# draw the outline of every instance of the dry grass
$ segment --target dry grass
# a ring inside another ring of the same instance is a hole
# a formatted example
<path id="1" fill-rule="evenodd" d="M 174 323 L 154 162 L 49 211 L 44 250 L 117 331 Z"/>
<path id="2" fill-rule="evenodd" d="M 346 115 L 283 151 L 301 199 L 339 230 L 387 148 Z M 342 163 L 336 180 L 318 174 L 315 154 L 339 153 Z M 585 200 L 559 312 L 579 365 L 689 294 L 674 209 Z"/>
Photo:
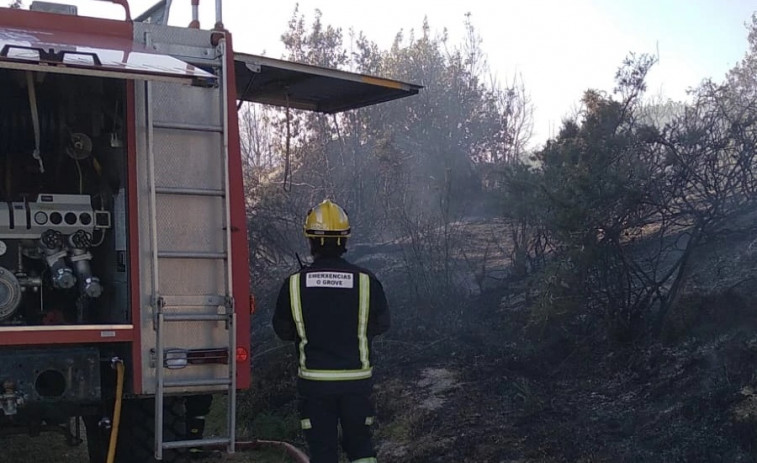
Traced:
<path id="1" fill-rule="evenodd" d="M 70 446 L 62 435 L 55 433 L 44 433 L 36 437 L 25 435 L 0 436 L 0 449 L 2 449 L 2 461 L 12 463 L 88 463 L 86 443 L 82 443 L 76 446 Z"/>

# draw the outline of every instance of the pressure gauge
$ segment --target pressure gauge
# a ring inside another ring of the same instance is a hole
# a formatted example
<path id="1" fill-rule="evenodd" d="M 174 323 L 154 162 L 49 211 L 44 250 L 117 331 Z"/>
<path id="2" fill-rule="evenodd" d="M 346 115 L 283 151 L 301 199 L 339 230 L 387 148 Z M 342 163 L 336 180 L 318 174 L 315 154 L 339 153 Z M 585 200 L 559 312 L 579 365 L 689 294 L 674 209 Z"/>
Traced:
<path id="1" fill-rule="evenodd" d="M 5 255 L 5 254 L 7 251 L 7 246 L 4 241 L 0 240 L 0 256 Z"/>

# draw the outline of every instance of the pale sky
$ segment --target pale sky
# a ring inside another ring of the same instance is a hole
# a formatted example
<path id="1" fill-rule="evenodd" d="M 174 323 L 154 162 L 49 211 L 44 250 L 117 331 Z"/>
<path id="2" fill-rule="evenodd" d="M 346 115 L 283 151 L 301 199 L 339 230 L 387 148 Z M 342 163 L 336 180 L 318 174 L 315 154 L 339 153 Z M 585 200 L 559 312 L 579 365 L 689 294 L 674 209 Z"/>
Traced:
<path id="1" fill-rule="evenodd" d="M 388 49 L 398 31 L 420 30 L 425 16 L 435 34 L 448 29 L 452 46 L 461 43 L 466 13 L 471 12 L 471 20 L 480 37 L 493 75 L 500 81 L 511 80 L 516 74 L 521 77 L 534 105 L 534 141 L 539 144 L 559 129 L 561 119 L 575 110 L 583 92 L 588 88 L 611 91 L 615 72 L 628 52 L 659 54 L 660 61 L 649 76 L 649 93 L 679 100 L 684 99 L 686 90 L 709 77 L 719 81 L 747 50 L 747 23 L 757 8 L 757 2 L 748 0 L 385 0 L 378 2 L 351 0 L 224 0 L 223 17 L 226 28 L 232 32 L 236 51 L 281 58 L 283 50 L 280 39 L 297 3 L 309 22 L 313 20 L 315 8 L 322 10 L 322 23 L 343 29 L 346 41 L 349 29 L 362 32 L 382 49 Z M 54 1 L 79 5 L 80 14 L 122 14 L 119 6 L 91 0 Z M 186 25 L 191 17 L 190 0 L 174 0 L 169 23 L 173 25 Z M 215 19 L 215 0 L 200 0 L 200 19 L 202 28 L 211 28 Z M 153 4 L 155 0 L 130 0 L 132 14 L 136 16 Z"/>

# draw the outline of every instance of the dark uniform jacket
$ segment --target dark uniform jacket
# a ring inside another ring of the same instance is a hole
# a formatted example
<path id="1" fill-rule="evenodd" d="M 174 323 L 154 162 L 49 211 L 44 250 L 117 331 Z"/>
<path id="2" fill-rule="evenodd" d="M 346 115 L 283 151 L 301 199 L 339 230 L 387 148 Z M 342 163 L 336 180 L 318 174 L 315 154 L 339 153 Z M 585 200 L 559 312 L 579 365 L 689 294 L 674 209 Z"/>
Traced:
<path id="1" fill-rule="evenodd" d="M 344 390 L 345 386 L 369 383 L 372 375 L 371 344 L 373 337 L 389 330 L 390 320 L 386 298 L 381 284 L 372 273 L 341 258 L 329 258 L 319 257 L 309 266 L 289 276 L 281 287 L 273 320 L 274 331 L 281 339 L 294 341 L 298 357 L 298 372 L 301 388 L 303 383 L 320 383 L 322 388 Z"/>

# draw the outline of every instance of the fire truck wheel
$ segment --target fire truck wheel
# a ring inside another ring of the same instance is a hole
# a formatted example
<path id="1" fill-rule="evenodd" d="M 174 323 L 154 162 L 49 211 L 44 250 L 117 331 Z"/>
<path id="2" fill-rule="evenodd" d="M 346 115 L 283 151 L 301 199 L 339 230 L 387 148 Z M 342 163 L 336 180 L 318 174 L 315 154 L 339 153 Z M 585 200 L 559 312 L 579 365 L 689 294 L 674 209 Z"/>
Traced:
<path id="1" fill-rule="evenodd" d="M 129 399 L 123 401 L 117 446 L 115 458 L 115 463 L 150 463 L 157 462 L 154 458 L 154 399 Z M 185 428 L 184 399 L 166 397 L 164 403 L 164 426 L 163 437 L 164 441 L 180 440 L 184 438 Z M 106 463 L 109 440 L 109 431 L 102 431 L 98 423 L 101 418 L 92 416 L 84 418 L 87 433 L 88 447 L 90 463 Z M 163 452 L 163 463 L 184 463 L 188 461 L 187 451 L 167 450 Z"/>

